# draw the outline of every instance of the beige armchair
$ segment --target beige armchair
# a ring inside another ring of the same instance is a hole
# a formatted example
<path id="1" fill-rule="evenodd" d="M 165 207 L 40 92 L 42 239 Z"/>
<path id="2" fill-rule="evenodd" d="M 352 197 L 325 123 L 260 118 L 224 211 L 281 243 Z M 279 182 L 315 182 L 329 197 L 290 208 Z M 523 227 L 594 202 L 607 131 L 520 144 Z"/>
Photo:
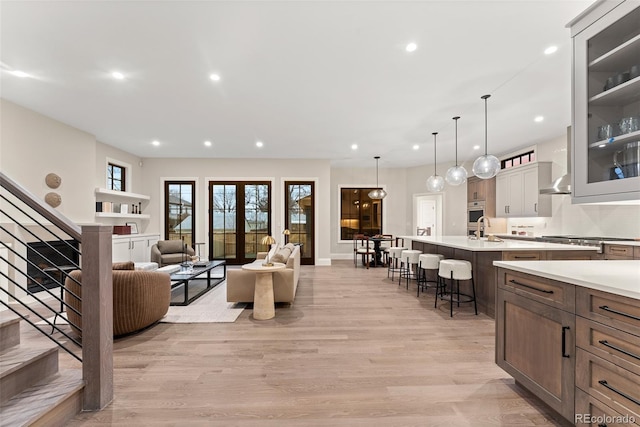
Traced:
<path id="1" fill-rule="evenodd" d="M 134 263 L 126 263 L 114 264 L 114 268 L 120 269 L 112 271 L 113 289 L 113 336 L 119 336 L 138 331 L 147 327 L 160 320 L 168 311 L 171 296 L 170 279 L 168 274 L 160 272 L 133 270 Z M 82 295 L 82 287 L 68 277 L 65 281 L 65 302 L 82 314 L 82 303 L 79 299 Z M 82 317 L 72 309 L 67 309 L 67 315 L 73 331 L 81 337 Z M 81 271 L 75 269 L 69 276 L 82 283 Z"/>
<path id="2" fill-rule="evenodd" d="M 150 261 L 157 263 L 159 267 L 172 264 L 179 264 L 186 260 L 190 261 L 191 257 L 195 255 L 194 249 L 185 244 L 184 248 L 182 240 L 161 240 L 151 247 Z"/>

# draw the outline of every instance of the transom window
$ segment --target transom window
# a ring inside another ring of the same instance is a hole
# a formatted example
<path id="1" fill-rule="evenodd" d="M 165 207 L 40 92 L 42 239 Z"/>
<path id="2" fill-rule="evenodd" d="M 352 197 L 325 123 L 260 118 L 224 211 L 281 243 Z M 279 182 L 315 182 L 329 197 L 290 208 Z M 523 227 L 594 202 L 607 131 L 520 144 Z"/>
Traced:
<path id="1" fill-rule="evenodd" d="M 375 188 L 341 188 L 341 204 L 340 219 L 341 231 L 340 240 L 352 240 L 354 234 L 365 234 L 371 236 L 383 233 L 382 224 L 382 200 L 374 200 L 369 197 L 368 193 Z"/>
<path id="2" fill-rule="evenodd" d="M 126 168 L 113 163 L 108 163 L 107 170 L 107 189 L 118 191 L 126 191 Z"/>

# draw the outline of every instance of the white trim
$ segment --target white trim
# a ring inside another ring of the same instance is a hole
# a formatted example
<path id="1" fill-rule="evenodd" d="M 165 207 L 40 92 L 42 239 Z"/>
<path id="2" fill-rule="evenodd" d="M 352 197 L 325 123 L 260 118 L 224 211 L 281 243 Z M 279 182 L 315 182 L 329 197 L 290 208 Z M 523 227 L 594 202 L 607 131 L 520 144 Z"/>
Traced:
<path id="1" fill-rule="evenodd" d="M 113 158 L 106 156 L 105 158 L 104 177 L 103 181 L 105 190 L 108 189 L 108 178 L 106 173 L 109 163 L 116 165 L 125 169 L 125 187 L 124 191 L 131 192 L 132 188 L 133 178 L 133 174 L 132 165 L 126 162 Z"/>
<path id="2" fill-rule="evenodd" d="M 330 265 L 330 259 L 328 264 L 320 264 L 320 259 L 318 258 L 319 248 L 319 220 L 318 222 L 319 214 L 319 203 L 317 203 L 318 197 L 319 181 L 319 177 L 281 177 L 281 182 L 280 187 L 282 191 L 281 212 L 282 210 L 282 221 L 279 228 L 279 234 L 281 234 L 284 229 L 284 223 L 286 219 L 286 207 L 284 185 L 286 181 L 310 181 L 314 183 L 314 189 L 313 193 L 314 203 L 314 231 L 313 229 L 314 237 L 314 265 Z"/>
<path id="3" fill-rule="evenodd" d="M 336 244 L 353 244 L 352 240 L 345 240 L 341 239 L 341 228 L 340 224 L 341 218 L 341 190 L 344 188 L 359 188 L 357 189 L 369 188 L 373 189 L 377 188 L 381 188 L 386 191 L 386 185 L 379 185 L 378 187 L 374 184 L 338 184 L 338 189 L 336 197 L 337 199 L 335 202 L 336 204 L 338 225 L 337 230 L 337 237 Z M 386 207 L 386 203 L 382 203 L 382 231 L 384 234 L 384 231 L 387 226 L 387 215 L 386 215 L 388 208 Z"/>
<path id="4" fill-rule="evenodd" d="M 445 194 L 443 191 L 438 193 L 416 193 L 412 195 L 412 230 L 411 234 L 413 235 L 415 230 L 417 229 L 417 202 L 418 198 L 426 197 L 436 201 L 436 232 L 435 236 L 442 236 L 444 231 L 443 228 L 443 223 L 445 205 L 444 200 Z"/>

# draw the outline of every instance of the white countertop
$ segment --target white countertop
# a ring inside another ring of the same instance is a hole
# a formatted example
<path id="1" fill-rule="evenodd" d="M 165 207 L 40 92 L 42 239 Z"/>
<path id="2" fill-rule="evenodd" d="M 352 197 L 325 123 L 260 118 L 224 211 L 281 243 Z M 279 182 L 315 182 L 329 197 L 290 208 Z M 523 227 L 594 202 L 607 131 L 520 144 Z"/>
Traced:
<path id="1" fill-rule="evenodd" d="M 640 260 L 617 260 L 559 261 L 494 261 L 494 266 L 501 267 L 516 271 L 589 288 L 603 291 L 640 300 Z"/>
<path id="2" fill-rule="evenodd" d="M 640 247 L 640 241 L 604 241 L 604 244 L 617 245 L 633 246 Z"/>
<path id="3" fill-rule="evenodd" d="M 539 250 L 549 251 L 558 250 L 592 251 L 596 252 L 599 247 L 589 246 L 582 246 L 540 242 L 517 240 L 511 240 L 505 239 L 501 242 L 490 242 L 486 240 L 474 240 L 470 239 L 466 236 L 399 236 L 399 237 L 417 242 L 428 243 L 471 251 L 516 251 Z"/>

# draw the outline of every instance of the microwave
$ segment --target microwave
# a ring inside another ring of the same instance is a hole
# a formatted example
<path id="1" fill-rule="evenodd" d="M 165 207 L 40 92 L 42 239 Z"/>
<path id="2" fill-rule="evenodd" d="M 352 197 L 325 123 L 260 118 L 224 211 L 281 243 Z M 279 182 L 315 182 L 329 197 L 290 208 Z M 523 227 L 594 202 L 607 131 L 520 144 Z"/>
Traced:
<path id="1" fill-rule="evenodd" d="M 485 215 L 485 201 L 480 201 L 478 202 L 474 202 L 468 203 L 467 215 L 467 219 L 468 227 L 476 227 L 478 219 Z"/>

